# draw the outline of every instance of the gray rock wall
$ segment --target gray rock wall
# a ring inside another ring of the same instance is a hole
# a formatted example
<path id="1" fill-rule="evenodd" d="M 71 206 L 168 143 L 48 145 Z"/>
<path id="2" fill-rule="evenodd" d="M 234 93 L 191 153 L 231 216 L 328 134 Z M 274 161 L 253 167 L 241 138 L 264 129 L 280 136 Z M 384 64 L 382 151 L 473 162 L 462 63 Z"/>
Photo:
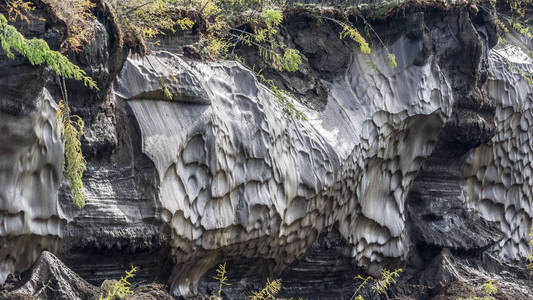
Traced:
<path id="1" fill-rule="evenodd" d="M 432 58 L 424 66 L 416 66 L 411 63 L 423 47 L 402 36 L 392 47 L 399 58 L 399 71 L 392 71 L 383 59 L 377 59 L 375 69 L 366 67 L 371 58 L 356 53 L 346 75 L 330 84 L 331 94 L 325 112 L 316 113 L 296 104 L 306 115 L 308 120 L 292 120 L 273 95 L 258 82 L 250 71 L 235 63 L 188 63 L 176 56 L 163 52 L 142 58 L 130 55 L 119 77 L 116 97 L 125 98 L 141 131 L 142 151 L 153 161 L 159 176 L 159 200 L 163 209 L 161 218 L 172 227 L 171 247 L 176 266 L 171 280 L 176 293 L 185 294 L 194 283 L 223 256 L 263 257 L 273 259 L 281 266 L 290 264 L 308 249 L 323 229 L 337 222 L 343 237 L 351 243 L 353 255 L 365 266 L 377 265 L 386 257 L 404 258 L 406 254 L 404 201 L 409 187 L 425 157 L 430 154 L 440 129 L 451 112 L 453 98 L 449 85 Z M 175 101 L 159 101 L 167 84 Z"/>
<path id="2" fill-rule="evenodd" d="M 9 99 L 2 98 L 0 114 L 1 133 L 0 138 L 0 187 L 0 282 L 3 283 L 7 275 L 22 270 L 29 268 L 38 257 L 43 249 L 57 249 L 57 243 L 62 234 L 62 229 L 66 221 L 59 206 L 58 199 L 58 191 L 62 176 L 63 146 L 60 137 L 60 131 L 56 122 L 56 104 L 47 89 L 41 89 L 32 97 L 16 99 L 27 103 L 22 104 L 26 109 L 18 110 L 15 115 L 6 104 L 10 104 Z"/>
<path id="3" fill-rule="evenodd" d="M 74 210 L 61 174 L 62 148 L 55 122 L 55 94 L 33 69 L 18 62 L 0 70 L 0 87 L 8 86 L 0 101 L 0 282 L 10 273 L 26 271 L 42 249 L 54 250 L 62 261 L 87 280 L 96 284 L 107 278 L 117 277 L 131 264 L 140 265 L 139 280 L 169 279 L 174 295 L 192 294 L 211 268 L 226 259 L 273 264 L 272 270 L 259 270 L 267 275 L 297 271 L 303 282 L 314 270 L 305 257 L 335 265 L 339 259 L 323 256 L 330 243 L 338 245 L 345 261 L 351 261 L 375 276 L 381 267 L 418 259 L 418 246 L 468 252 L 497 245 L 490 250 L 508 262 L 526 256 L 532 201 L 531 124 L 532 90 L 518 70 L 532 74 L 532 59 L 500 48 L 491 51 L 495 37 L 487 15 L 472 16 L 465 8 L 444 12 L 434 11 L 390 19 L 393 25 L 375 24 L 399 64 L 393 71 L 387 64 L 385 50 L 375 46 L 372 55 L 361 55 L 355 46 L 337 38 L 338 28 L 326 23 L 310 41 L 300 34 L 294 41 L 305 55 L 305 72 L 279 76 L 286 86 L 295 83 L 297 95 L 314 94 L 308 99 L 290 100 L 308 119 L 294 120 L 270 91 L 257 81 L 252 72 L 236 62 L 191 61 L 161 50 L 145 57 L 116 51 L 110 26 L 103 20 L 96 21 L 96 42 L 74 58 L 102 83 L 102 92 L 89 92 L 72 82 L 68 83 L 72 110 L 84 118 L 87 126 L 82 148 L 89 164 L 84 179 L 88 205 L 82 211 Z M 286 36 L 311 28 L 308 18 L 293 14 Z M 332 37 L 341 55 L 335 57 L 323 49 Z M 20 81 L 2 70 L 20 70 Z"/>
<path id="4" fill-rule="evenodd" d="M 528 244 L 532 213 L 533 189 L 533 119 L 532 109 L 533 101 L 533 87 L 526 81 L 526 76 L 532 77 L 533 71 L 533 59 L 522 49 L 512 45 L 500 45 L 490 53 L 490 71 L 486 89 L 488 95 L 496 106 L 496 112 L 494 120 L 496 127 L 496 133 L 490 142 L 477 148 L 470 153 L 466 161 L 464 172 L 466 177 L 466 186 L 464 193 L 468 205 L 481 213 L 485 219 L 497 222 L 505 236 L 499 243 L 495 250 L 496 255 L 506 260 L 518 260 L 526 256 L 530 250 Z"/>
<path id="5" fill-rule="evenodd" d="M 61 130 L 56 122 L 57 98 L 52 95 L 53 91 L 45 84 L 51 73 L 40 66 L 33 66 L 18 55 L 13 60 L 6 56 L 4 51 L 0 49 L 0 285 L 8 275 L 29 269 L 44 249 L 56 250 L 63 231 L 66 220 L 58 201 L 58 192 L 62 179 L 63 146 L 60 137 Z M 55 49 L 61 39 L 61 27 L 54 23 L 48 23 L 46 11 L 40 7 L 35 9 L 30 17 L 30 25 L 22 26 L 22 20 L 17 25 L 24 34 L 46 39 L 51 47 Z"/>

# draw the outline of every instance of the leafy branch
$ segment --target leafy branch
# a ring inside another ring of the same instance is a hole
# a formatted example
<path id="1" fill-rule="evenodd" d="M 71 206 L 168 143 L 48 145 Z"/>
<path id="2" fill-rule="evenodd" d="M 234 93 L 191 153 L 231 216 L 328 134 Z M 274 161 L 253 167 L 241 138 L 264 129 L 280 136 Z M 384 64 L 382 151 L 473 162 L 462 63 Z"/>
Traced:
<path id="1" fill-rule="evenodd" d="M 268 48 L 260 44 L 254 40 L 255 36 L 254 34 L 235 28 L 231 30 L 242 33 L 241 35 L 237 35 L 230 32 L 229 34 L 236 39 L 244 44 L 249 46 L 254 45 L 259 49 L 259 53 L 262 58 L 270 62 L 273 68 L 279 71 L 284 71 L 293 72 L 297 71 L 299 66 L 302 62 L 300 54 L 298 50 L 290 48 L 285 48 L 283 55 L 275 51 L 271 48 Z"/>
<path id="2" fill-rule="evenodd" d="M 51 50 L 48 45 L 44 40 L 35 38 L 31 39 L 27 39 L 13 26 L 8 24 L 6 17 L 0 13 L 0 42 L 1 46 L 9 59 L 15 59 L 14 51 L 26 58 L 33 65 L 42 65 L 44 64 L 58 74 L 68 79 L 72 79 L 82 81 L 87 86 L 93 89 L 98 90 L 97 84 L 91 77 L 87 76 L 84 70 L 70 62 L 67 57 L 56 51 Z"/>
<path id="3" fill-rule="evenodd" d="M 219 281 L 219 288 L 217 292 L 219 298 L 221 297 L 222 289 L 224 285 L 232 285 L 226 281 L 228 281 L 228 279 L 226 275 L 227 271 L 226 270 L 226 262 L 222 263 L 224 264 L 219 264 L 219 265 L 216 271 L 217 274 L 213 278 Z"/>
<path id="4" fill-rule="evenodd" d="M 267 86 L 270 90 L 274 96 L 283 107 L 288 114 L 298 120 L 307 120 L 307 119 L 303 112 L 299 111 L 292 102 L 290 98 L 294 98 L 291 93 L 276 86 L 273 80 L 265 78 L 261 73 L 261 71 L 257 72 L 254 72 L 259 81 Z"/>
<path id="5" fill-rule="evenodd" d="M 63 164 L 63 168 L 65 176 L 69 181 L 74 204 L 79 208 L 83 207 L 85 203 L 85 197 L 82 179 L 83 174 L 86 169 L 86 163 L 81 148 L 81 139 L 85 125 L 83 120 L 78 115 L 72 115 L 68 103 L 66 88 L 64 78 L 73 79 L 83 81 L 86 86 L 98 90 L 96 83 L 92 78 L 86 75 L 85 71 L 73 64 L 64 56 L 59 52 L 51 50 L 48 45 L 44 40 L 35 38 L 28 40 L 14 27 L 8 24 L 6 17 L 0 13 L 0 44 L 7 57 L 11 59 L 15 58 L 15 52 L 26 58 L 33 65 L 45 65 L 63 78 L 62 82 L 61 89 L 63 96 L 63 101 L 60 101 L 56 112 L 56 120 L 62 127 L 62 133 L 61 137 L 65 145 L 65 150 Z"/>
<path id="6" fill-rule="evenodd" d="M 339 25 L 342 29 L 339 34 L 339 38 L 342 39 L 348 37 L 354 41 L 359 44 L 360 49 L 362 53 L 366 54 L 370 54 L 371 50 L 367 41 L 366 40 L 355 27 L 349 24 L 335 19 L 330 17 L 324 16 L 319 16 L 319 18 L 327 20 Z M 363 16 L 360 16 L 363 20 L 368 28 L 370 28 L 381 44 L 387 53 L 387 61 L 390 67 L 393 69 L 397 67 L 397 64 L 395 55 L 391 53 L 381 38 L 370 24 L 366 20 Z"/>
<path id="7" fill-rule="evenodd" d="M 281 279 L 278 279 L 271 281 L 268 278 L 265 287 L 259 291 L 256 291 L 252 292 L 251 300 L 259 300 L 276 299 L 276 295 L 278 294 L 281 289 Z"/>
<path id="8" fill-rule="evenodd" d="M 341 26 L 342 30 L 339 35 L 339 38 L 342 39 L 348 37 L 359 44 L 361 52 L 365 54 L 370 54 L 371 51 L 368 43 L 356 28 L 347 23 L 329 17 L 323 16 L 318 16 L 321 18 L 332 22 L 340 26 Z"/>
<path id="9" fill-rule="evenodd" d="M 400 274 L 404 270 L 400 268 L 392 271 L 385 269 L 382 269 L 380 278 L 376 278 L 372 276 L 362 277 L 361 275 L 357 275 L 353 278 L 362 281 L 362 282 L 354 293 L 351 299 L 360 300 L 365 300 L 360 294 L 360 292 L 368 283 L 372 284 L 371 288 L 375 295 L 384 295 L 386 299 L 389 299 L 387 292 L 393 284 L 395 284 L 400 276 Z"/>
<path id="10" fill-rule="evenodd" d="M 6 0 L 4 4 L 0 4 L 0 8 L 4 9 L 7 12 L 9 21 L 15 22 L 19 19 L 29 24 L 29 19 L 26 15 L 26 13 L 34 9 L 34 6 L 32 2 L 24 0 Z"/>
<path id="11" fill-rule="evenodd" d="M 107 295 L 104 299 L 101 295 L 99 299 L 100 300 L 110 300 L 115 299 L 115 295 L 116 296 L 121 299 L 128 295 L 130 295 L 134 294 L 133 290 L 131 290 L 131 283 L 127 280 L 134 277 L 136 272 L 137 272 L 137 268 L 136 266 L 132 266 L 130 271 L 126 271 L 126 275 L 114 284 L 112 290 L 107 292 Z"/>

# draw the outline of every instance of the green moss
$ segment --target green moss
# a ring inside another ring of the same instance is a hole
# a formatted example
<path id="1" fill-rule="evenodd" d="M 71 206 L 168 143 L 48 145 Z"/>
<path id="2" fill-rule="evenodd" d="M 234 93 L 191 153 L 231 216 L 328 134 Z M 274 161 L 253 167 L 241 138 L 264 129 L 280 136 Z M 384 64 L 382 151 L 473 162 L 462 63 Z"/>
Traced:
<path id="1" fill-rule="evenodd" d="M 63 164 L 63 171 L 65 176 L 69 182 L 73 202 L 75 206 L 81 209 L 85 204 L 86 199 L 83 186 L 82 177 L 86 169 L 86 161 L 83 156 L 81 148 L 81 143 L 80 139 L 83 134 L 84 124 L 83 120 L 78 115 L 71 116 L 69 107 L 65 103 L 61 101 L 58 106 L 56 118 L 58 122 L 62 125 L 62 138 L 65 145 L 65 148 Z"/>

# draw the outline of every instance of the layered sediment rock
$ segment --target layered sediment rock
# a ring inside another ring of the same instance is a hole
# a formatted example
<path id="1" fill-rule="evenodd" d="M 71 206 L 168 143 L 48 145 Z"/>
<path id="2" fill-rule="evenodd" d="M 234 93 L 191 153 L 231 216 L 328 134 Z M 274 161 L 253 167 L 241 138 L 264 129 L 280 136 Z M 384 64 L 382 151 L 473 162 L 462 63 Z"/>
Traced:
<path id="1" fill-rule="evenodd" d="M 95 44 L 72 57 L 100 81 L 101 92 L 88 92 L 75 83 L 69 83 L 70 105 L 87 123 L 82 147 L 89 164 L 84 179 L 88 204 L 80 212 L 71 206 L 67 184 L 60 189 L 62 148 L 55 120 L 54 86 L 45 80 L 32 80 L 27 95 L 19 92 L 22 81 L 6 80 L 9 93 L 2 95 L 0 127 L 8 133 L 1 136 L 0 187 L 0 283 L 10 273 L 27 270 L 43 248 L 55 251 L 64 263 L 93 284 L 120 275 L 131 263 L 141 267 L 137 279 L 168 281 L 175 296 L 210 290 L 209 272 L 221 261 L 229 260 L 243 281 L 279 274 L 300 293 L 310 282 L 308 297 L 344 297 L 341 281 L 351 279 L 353 267 L 376 275 L 382 267 L 406 263 L 412 268 L 447 269 L 448 255 L 490 252 L 506 261 L 517 260 L 527 255 L 527 236 L 531 222 L 532 89 L 523 75 L 533 72 L 531 58 L 511 53 L 509 48 L 490 49 L 496 44 L 495 27 L 487 13 L 464 7 L 446 10 L 433 7 L 426 11 L 408 8 L 407 16 L 396 15 L 373 25 L 399 63 L 394 70 L 387 63 L 387 49 L 374 47 L 372 56 L 361 54 L 352 43 L 338 39 L 338 27 L 325 21 L 309 26 L 312 21 L 302 10 L 291 13 L 282 35 L 305 55 L 301 71 L 273 78 L 291 89 L 299 99 L 288 99 L 306 116 L 306 120 L 293 119 L 273 93 L 260 84 L 252 72 L 237 62 L 194 61 L 162 50 L 143 57 L 116 49 L 116 34 L 104 13 L 95 23 Z M 317 277 L 340 287 L 342 294 L 328 295 L 326 286 L 316 287 Z M 2 58 L 8 69 L 29 70 L 27 66 Z M 232 299 L 242 296 L 239 291 L 231 290 Z M 460 278 L 444 272 L 443 278 Z"/>

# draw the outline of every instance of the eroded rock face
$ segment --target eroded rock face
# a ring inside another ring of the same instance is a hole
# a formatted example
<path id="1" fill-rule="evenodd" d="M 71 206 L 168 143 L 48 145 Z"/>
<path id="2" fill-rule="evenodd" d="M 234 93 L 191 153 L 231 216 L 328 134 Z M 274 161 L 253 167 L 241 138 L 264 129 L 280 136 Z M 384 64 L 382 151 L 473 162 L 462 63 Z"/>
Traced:
<path id="1" fill-rule="evenodd" d="M 0 143 L 0 284 L 4 282 L 8 274 L 24 270 L 30 267 L 43 249 L 56 249 L 58 241 L 62 234 L 62 228 L 66 222 L 58 203 L 58 190 L 61 183 L 62 173 L 63 147 L 56 118 L 56 103 L 47 89 L 39 85 L 41 77 L 47 73 L 22 63 L 20 59 L 9 61 L 0 53 L 0 64 L 4 65 L 0 74 Z M 18 70 L 18 74 L 14 75 L 12 70 Z"/>
<path id="2" fill-rule="evenodd" d="M 117 280 L 107 281 L 99 287 L 90 284 L 66 266 L 64 263 L 51 253 L 47 251 L 43 251 L 30 270 L 29 270 L 22 275 L 20 280 L 10 283 L 10 285 L 16 285 L 13 289 L 0 291 L 0 299 L 4 300 L 33 300 L 37 299 L 42 300 L 54 299 L 75 300 L 92 300 L 101 299 L 113 292 Z M 166 291 L 166 286 L 161 284 L 146 284 L 140 286 L 136 285 L 128 285 L 132 293 L 124 296 L 123 299 L 136 300 L 163 300 L 174 299 Z"/>
<path id="3" fill-rule="evenodd" d="M 84 177 L 88 205 L 81 211 L 73 209 L 66 186 L 60 189 L 62 150 L 55 122 L 55 105 L 44 83 L 30 79 L 27 89 L 12 88 L 2 103 L 0 126 L 9 134 L 0 136 L 0 187 L 0 234 L 0 282 L 10 273 L 27 269 L 43 249 L 56 250 L 62 261 L 92 284 L 119 277 L 131 263 L 141 267 L 137 279 L 170 281 L 173 295 L 186 295 L 209 289 L 209 274 L 220 261 L 230 260 L 244 280 L 279 274 L 295 289 L 288 296 L 317 295 L 312 288 L 317 277 L 332 285 L 353 277 L 352 266 L 375 275 L 384 264 L 389 267 L 406 261 L 418 268 L 429 266 L 424 272 L 449 282 L 462 278 L 450 270 L 463 263 L 453 259 L 456 252 L 477 254 L 488 248 L 505 260 L 522 259 L 527 252 L 527 235 L 531 220 L 531 92 L 519 70 L 532 74 L 531 58 L 522 58 L 510 71 L 504 58 L 513 60 L 506 49 L 494 49 L 494 26 L 482 12 L 475 16 L 464 7 L 447 11 L 409 12 L 407 17 L 391 16 L 390 25 L 375 25 L 399 63 L 395 70 L 386 65 L 387 50 L 375 48 L 372 56 L 362 55 L 354 46 L 337 38 L 339 28 L 327 23 L 312 37 L 308 18 L 297 14 L 289 16 L 294 22 L 281 32 L 305 54 L 305 73 L 277 77 L 297 90 L 299 97 L 312 92 L 304 106 L 292 101 L 308 120 L 291 119 L 276 97 L 239 63 L 191 61 L 161 50 L 143 57 L 118 51 L 109 24 L 101 18 L 95 22 L 97 42 L 73 58 L 98 79 L 103 90 L 91 93 L 70 82 L 72 111 L 82 116 L 87 124 L 83 147 L 89 165 Z M 334 47 L 339 54 L 325 52 L 329 43 L 323 39 L 335 39 Z M 429 256 L 414 262 L 417 255 L 429 249 Z M 327 286 L 320 295 L 323 299 L 340 297 L 327 294 Z M 230 291 L 231 298 L 239 298 L 238 291 Z M 22 95 L 30 101 L 14 101 Z M 329 266 L 337 269 L 331 276 Z"/>
<path id="4" fill-rule="evenodd" d="M 128 104 L 141 131 L 142 150 L 153 162 L 158 172 L 162 219 L 172 227 L 171 247 L 176 266 L 171 280 L 176 294 L 186 294 L 201 275 L 225 256 L 261 257 L 275 260 L 281 269 L 292 262 L 306 251 L 324 228 L 337 223 L 343 236 L 352 246 L 353 255 L 365 266 L 377 265 L 385 258 L 406 256 L 404 200 L 409 187 L 425 157 L 430 154 L 440 129 L 451 112 L 453 98 L 450 85 L 431 56 L 426 65 L 418 66 L 411 64 L 422 48 L 422 41 L 413 41 L 402 35 L 392 47 L 400 58 L 398 71 L 391 71 L 385 61 L 378 59 L 375 70 L 365 68 L 369 58 L 355 53 L 347 75 L 330 83 L 331 94 L 325 112 L 317 113 L 298 106 L 307 116 L 307 122 L 289 119 L 274 96 L 258 83 L 250 71 L 235 63 L 212 63 L 186 62 L 176 56 L 163 52 L 143 58 L 131 56 L 120 74 L 116 93 L 118 97 L 125 95 L 124 90 L 135 90 L 128 86 L 145 76 L 144 82 L 151 82 L 148 91 L 165 90 L 165 84 L 153 79 L 167 73 L 176 75 L 178 87 L 184 70 L 196 79 L 187 80 L 196 88 L 173 89 L 175 99 L 203 99 L 186 103 L 142 99 L 145 91 L 129 95 Z"/>
<path id="5" fill-rule="evenodd" d="M 67 267 L 56 257 L 49 252 L 43 251 L 39 258 L 29 272 L 25 281 L 22 285 L 6 295 L 7 299 L 13 297 L 17 294 L 30 295 L 38 299 L 90 299 L 95 299 L 99 296 L 101 291 L 88 283 Z"/>
<path id="6" fill-rule="evenodd" d="M 481 146 L 470 152 L 466 161 L 464 172 L 466 179 L 465 196 L 469 206 L 480 212 L 485 219 L 497 222 L 505 236 L 499 243 L 494 251 L 500 257 L 506 260 L 518 260 L 526 256 L 529 251 L 528 243 L 532 212 L 533 190 L 533 88 L 527 81 L 526 76 L 533 74 L 533 60 L 521 49 L 512 45 L 504 45 L 492 50 L 490 57 L 490 69 L 487 85 L 487 93 L 497 108 L 494 120 L 496 127 L 496 135 L 486 144 Z"/>
<path id="7" fill-rule="evenodd" d="M 63 146 L 60 137 L 61 130 L 56 122 L 56 102 L 51 89 L 45 85 L 51 73 L 42 67 L 30 65 L 25 58 L 17 56 L 13 59 L 8 58 L 0 48 L 0 285 L 4 282 L 8 274 L 27 270 L 39 256 L 40 252 L 45 249 L 57 250 L 57 243 L 62 234 L 62 228 L 66 222 L 58 203 L 58 190 L 61 183 L 62 175 Z M 47 12 L 42 6 L 37 6 L 30 17 L 30 25 L 22 26 L 22 20 L 18 25 L 24 34 L 45 39 L 54 50 L 62 37 L 62 27 L 48 19 Z"/>

